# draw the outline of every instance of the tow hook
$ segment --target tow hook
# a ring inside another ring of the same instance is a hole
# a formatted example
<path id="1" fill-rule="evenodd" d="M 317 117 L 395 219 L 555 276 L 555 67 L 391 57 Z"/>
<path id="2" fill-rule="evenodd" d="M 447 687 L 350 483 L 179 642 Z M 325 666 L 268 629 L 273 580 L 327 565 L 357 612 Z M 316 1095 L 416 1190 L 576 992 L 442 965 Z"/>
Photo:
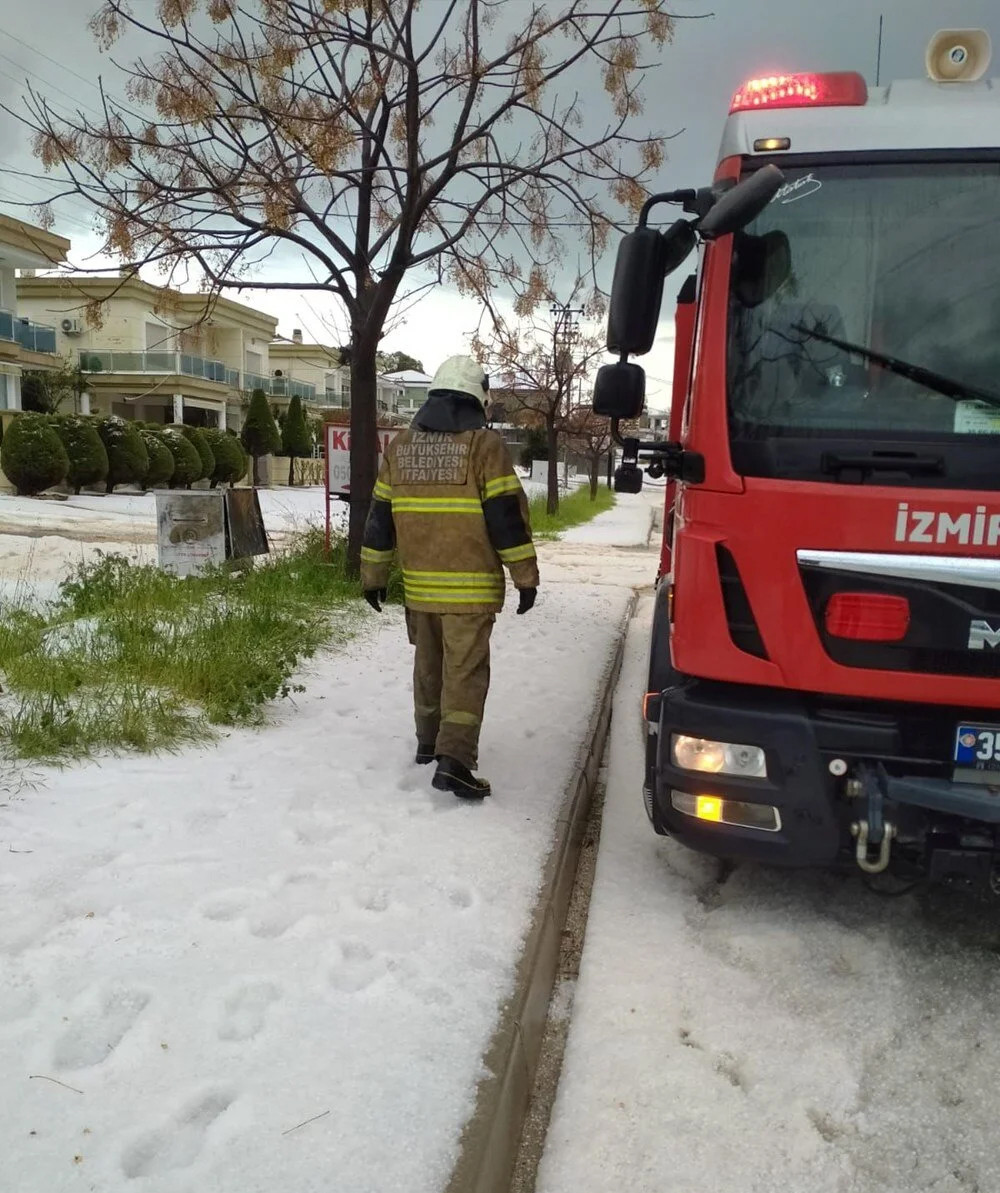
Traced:
<path id="1" fill-rule="evenodd" d="M 876 874 L 885 871 L 889 865 L 892 839 L 895 835 L 895 826 L 889 822 L 884 823 L 881 842 L 878 847 L 878 853 L 873 858 L 869 856 L 870 841 L 869 834 L 869 825 L 867 819 L 851 823 L 851 832 L 857 839 L 856 851 L 855 855 L 857 864 L 865 873 Z"/>
<path id="2" fill-rule="evenodd" d="M 896 827 L 884 818 L 884 805 L 883 786 L 886 776 L 883 768 L 872 769 L 863 765 L 858 771 L 858 794 L 866 803 L 866 818 L 851 823 L 851 833 L 857 840 L 855 855 L 857 864 L 865 873 L 876 874 L 885 871 L 889 865 L 892 841 L 896 834 Z M 872 849 L 876 851 L 874 855 L 870 853 Z"/>

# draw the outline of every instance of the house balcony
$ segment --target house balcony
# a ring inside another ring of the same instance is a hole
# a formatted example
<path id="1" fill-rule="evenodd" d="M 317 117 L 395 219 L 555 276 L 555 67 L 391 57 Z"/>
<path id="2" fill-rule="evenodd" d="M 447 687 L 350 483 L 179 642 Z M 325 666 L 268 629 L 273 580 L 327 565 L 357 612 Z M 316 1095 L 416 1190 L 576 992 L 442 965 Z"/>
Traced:
<path id="1" fill-rule="evenodd" d="M 135 352 L 111 350 L 80 350 L 80 366 L 82 371 L 92 374 L 138 374 L 171 375 L 195 378 L 226 385 L 231 376 L 238 379 L 238 372 L 227 369 L 223 362 L 183 353 L 155 351 L 145 352 Z"/>
<path id="2" fill-rule="evenodd" d="M 11 346 L 16 345 L 27 353 L 54 356 L 56 352 L 56 333 L 54 327 L 35 323 L 6 309 L 0 309 L 0 340 Z M 35 363 L 19 353 L 22 363 L 29 364 Z"/>
<path id="3" fill-rule="evenodd" d="M 248 392 L 259 389 L 269 396 L 290 398 L 296 395 L 305 401 L 316 402 L 316 389 L 314 385 L 297 381 L 287 377 L 271 377 L 250 373 L 244 373 L 242 388 Z"/>

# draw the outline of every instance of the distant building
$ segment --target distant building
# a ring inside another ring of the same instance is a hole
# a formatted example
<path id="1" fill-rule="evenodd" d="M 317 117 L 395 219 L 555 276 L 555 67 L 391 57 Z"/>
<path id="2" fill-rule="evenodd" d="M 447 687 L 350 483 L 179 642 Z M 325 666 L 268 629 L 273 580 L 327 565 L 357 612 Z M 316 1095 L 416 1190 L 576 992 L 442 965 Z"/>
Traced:
<path id="1" fill-rule="evenodd" d="M 70 247 L 69 241 L 39 227 L 0 214 L 0 410 L 21 410 L 21 378 L 23 370 L 58 369 L 63 363 L 57 354 L 56 330 L 51 321 L 40 323 L 29 318 L 29 312 L 20 299 L 16 271 L 32 271 L 39 268 L 52 268 L 64 262 Z"/>
<path id="2" fill-rule="evenodd" d="M 433 380 L 431 376 L 416 370 L 403 370 L 382 375 L 380 379 L 395 386 L 398 394 L 397 399 L 396 414 L 409 420 L 426 401 L 428 388 Z"/>
<path id="3" fill-rule="evenodd" d="M 135 276 L 26 276 L 17 278 L 17 297 L 23 311 L 55 326 L 55 352 L 82 370 L 86 387 L 80 398 L 80 411 L 159 423 L 184 422 L 238 430 L 242 426 L 245 398 L 256 388 L 278 398 L 288 393 L 288 378 L 272 378 L 268 350 L 277 322 L 275 317 L 235 301 L 153 285 Z M 88 316 L 88 309 L 100 303 L 100 326 Z M 311 395 L 312 387 L 304 386 L 303 396 Z"/>

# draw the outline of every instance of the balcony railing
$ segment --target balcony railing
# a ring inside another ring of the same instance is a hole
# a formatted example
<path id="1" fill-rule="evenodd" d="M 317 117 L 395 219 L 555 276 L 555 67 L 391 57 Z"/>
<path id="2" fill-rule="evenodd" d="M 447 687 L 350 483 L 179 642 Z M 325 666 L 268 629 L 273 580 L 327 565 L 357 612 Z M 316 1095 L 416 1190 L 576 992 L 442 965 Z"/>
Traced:
<path id="1" fill-rule="evenodd" d="M 6 310 L 0 308 L 0 339 L 17 343 L 28 351 L 56 354 L 56 335 L 54 327 L 34 323 L 29 320 L 21 318 Z"/>
<path id="2" fill-rule="evenodd" d="M 223 362 L 183 353 L 155 351 L 141 352 L 98 350 L 80 350 L 80 367 L 84 372 L 97 373 L 138 373 L 182 375 L 200 378 L 224 384 L 227 380 L 227 371 Z"/>
<path id="3" fill-rule="evenodd" d="M 268 395 L 280 397 L 297 395 L 305 400 L 314 401 L 316 393 L 315 386 L 285 377 L 274 378 L 230 368 L 220 361 L 182 353 L 154 351 L 136 352 L 109 350 L 80 350 L 80 367 L 84 372 L 180 375 L 200 378 L 222 384 L 234 391 L 251 391 L 260 387 Z M 4 327 L 0 321 L 0 337 Z"/>
<path id="4" fill-rule="evenodd" d="M 278 397 L 287 397 L 298 396 L 303 399 L 315 402 L 316 390 L 314 385 L 297 381 L 291 378 L 283 377 L 271 377 L 250 373 L 243 373 L 243 388 L 248 391 L 261 388 L 268 395 Z"/>
<path id="5" fill-rule="evenodd" d="M 350 390 L 338 390 L 330 388 L 326 388 L 324 392 L 324 404 L 328 407 L 334 407 L 344 409 L 350 409 L 351 403 Z"/>

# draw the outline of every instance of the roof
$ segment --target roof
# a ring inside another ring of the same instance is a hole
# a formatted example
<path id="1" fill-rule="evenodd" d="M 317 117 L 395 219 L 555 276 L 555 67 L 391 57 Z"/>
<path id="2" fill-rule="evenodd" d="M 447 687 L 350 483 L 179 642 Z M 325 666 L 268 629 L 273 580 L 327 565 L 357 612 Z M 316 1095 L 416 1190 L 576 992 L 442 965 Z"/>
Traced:
<path id="1" fill-rule="evenodd" d="M 768 109 L 738 113 L 727 119 L 719 160 L 734 156 L 754 156 L 754 141 L 766 138 L 789 137 L 791 154 L 819 154 L 849 151 L 860 152 L 924 149 L 995 149 L 1000 147 L 1000 78 L 976 83 L 937 83 L 925 79 L 900 81 L 883 88 L 870 88 L 868 102 L 863 106 Z"/>
<path id="2" fill-rule="evenodd" d="M 64 262 L 70 247 L 70 241 L 40 227 L 0 214 L 0 261 L 16 268 L 45 268 Z"/>
<path id="3" fill-rule="evenodd" d="M 432 382 L 433 378 L 427 374 L 414 370 L 402 370 L 400 371 L 383 374 L 385 378 L 404 386 L 421 387 L 427 386 Z"/>

